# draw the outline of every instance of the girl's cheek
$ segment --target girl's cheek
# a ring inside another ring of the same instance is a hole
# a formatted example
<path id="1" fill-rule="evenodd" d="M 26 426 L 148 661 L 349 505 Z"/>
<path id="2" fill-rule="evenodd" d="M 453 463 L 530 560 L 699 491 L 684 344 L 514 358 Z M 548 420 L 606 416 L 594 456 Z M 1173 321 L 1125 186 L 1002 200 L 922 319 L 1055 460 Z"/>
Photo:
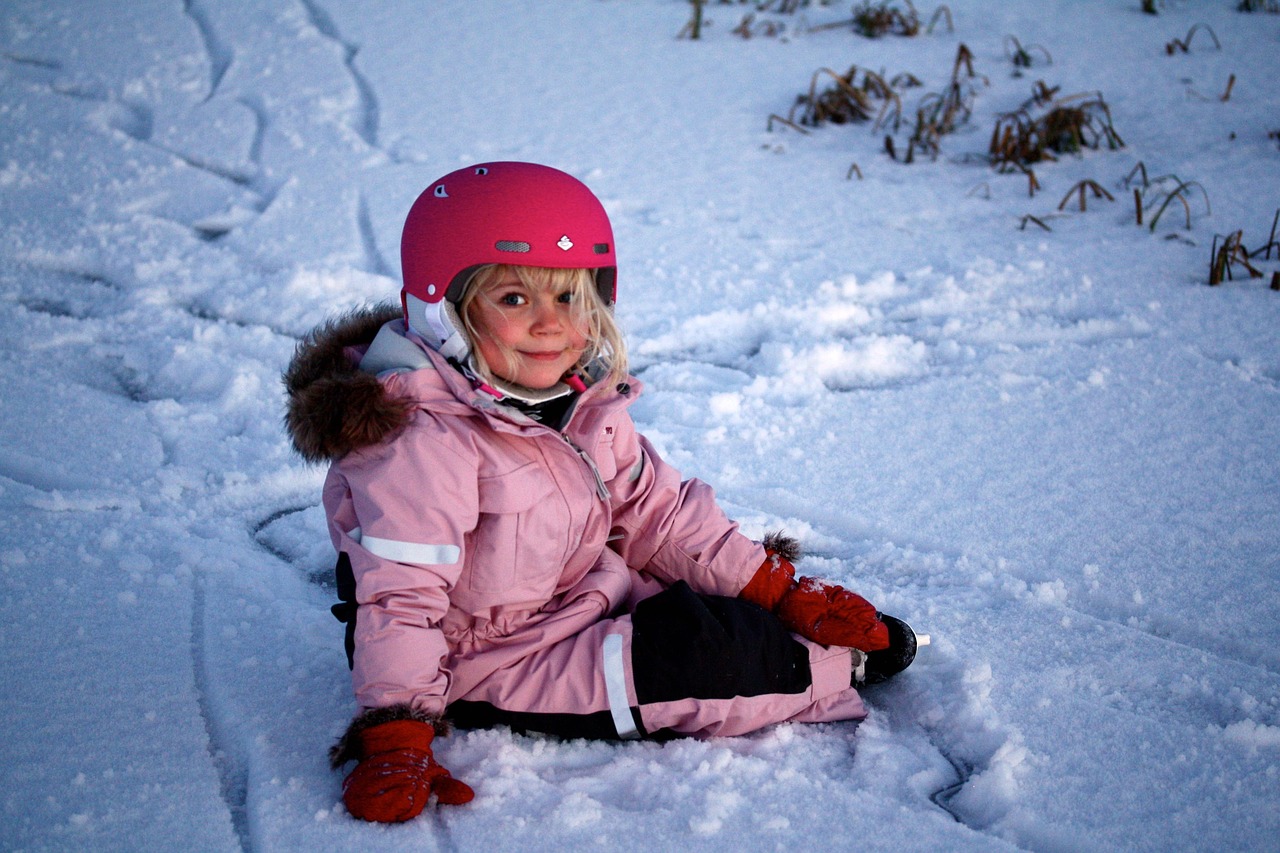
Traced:
<path id="1" fill-rule="evenodd" d="M 472 323 L 479 335 L 490 340 L 497 339 L 506 331 L 508 324 L 505 317 L 495 311 L 479 312 L 472 318 Z"/>

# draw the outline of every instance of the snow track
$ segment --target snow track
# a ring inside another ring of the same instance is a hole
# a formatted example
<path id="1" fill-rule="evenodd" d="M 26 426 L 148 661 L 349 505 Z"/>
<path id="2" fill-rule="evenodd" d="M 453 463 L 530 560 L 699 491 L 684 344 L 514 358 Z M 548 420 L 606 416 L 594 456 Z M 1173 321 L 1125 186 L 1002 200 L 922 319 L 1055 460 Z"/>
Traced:
<path id="1" fill-rule="evenodd" d="M 320 34 L 336 43 L 342 51 L 344 65 L 358 93 L 358 103 L 352 111 L 352 125 L 359 136 L 370 148 L 378 148 L 379 107 L 377 98 L 371 86 L 354 64 L 359 51 L 359 46 L 344 40 L 327 13 L 313 0 L 302 0 L 311 23 Z"/>
<path id="2" fill-rule="evenodd" d="M 209 756 L 219 775 L 221 796 L 231 820 L 241 851 L 248 853 L 254 849 L 249 828 L 248 799 L 248 771 L 244 744 L 238 743 L 226 730 L 227 712 L 219 707 L 217 685 L 209 677 L 208 646 L 206 619 L 207 598 L 204 578 L 198 574 L 194 581 L 194 592 L 192 610 L 192 638 L 191 649 L 195 679 L 195 689 L 209 742 L 208 747 Z"/>
<path id="3" fill-rule="evenodd" d="M 217 95 L 220 84 L 234 60 L 234 53 L 221 39 L 206 13 L 204 4 L 195 0 L 184 0 L 184 12 L 196 27 L 203 43 L 210 70 L 209 74 L 208 93 L 205 100 L 210 100 Z"/>

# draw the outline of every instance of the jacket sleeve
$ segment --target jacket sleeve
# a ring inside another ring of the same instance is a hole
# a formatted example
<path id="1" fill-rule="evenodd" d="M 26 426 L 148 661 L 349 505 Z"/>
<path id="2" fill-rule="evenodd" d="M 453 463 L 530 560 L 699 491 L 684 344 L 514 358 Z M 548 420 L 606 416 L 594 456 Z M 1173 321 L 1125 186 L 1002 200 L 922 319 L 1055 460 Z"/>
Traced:
<path id="1" fill-rule="evenodd" d="M 663 461 L 649 441 L 637 432 L 631 418 L 625 414 L 613 424 L 612 463 L 617 467 L 608 483 L 613 511 L 612 544 L 630 567 L 647 572 L 668 584 L 684 579 L 696 592 L 736 596 L 764 561 L 764 547 L 738 532 L 738 525 L 727 518 L 717 504 L 712 487 L 697 479 L 682 480 L 680 472 Z"/>
<path id="2" fill-rule="evenodd" d="M 464 563 L 467 534 L 475 528 L 478 515 L 476 464 L 437 436 L 429 416 L 419 413 L 408 430 L 387 445 L 347 455 L 331 468 L 323 492 L 334 547 L 348 554 L 355 575 L 358 610 L 352 678 L 357 701 L 364 709 L 406 704 L 425 713 L 443 714 L 451 676 L 444 665 L 448 650 L 440 625 L 449 607 L 449 592 L 457 582 Z"/>

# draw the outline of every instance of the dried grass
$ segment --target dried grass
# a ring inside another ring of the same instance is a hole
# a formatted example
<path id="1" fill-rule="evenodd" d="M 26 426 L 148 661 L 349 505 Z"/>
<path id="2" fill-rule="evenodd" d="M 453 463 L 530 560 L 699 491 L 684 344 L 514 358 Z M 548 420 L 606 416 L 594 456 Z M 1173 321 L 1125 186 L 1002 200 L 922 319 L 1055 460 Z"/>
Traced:
<path id="1" fill-rule="evenodd" d="M 1016 111 L 998 116 L 989 144 L 989 159 L 998 168 L 1027 165 L 1048 160 L 1056 160 L 1056 154 L 1079 153 L 1086 149 L 1098 150 L 1104 145 L 1113 150 L 1124 147 L 1124 143 L 1114 127 L 1108 106 L 1100 94 L 1081 94 L 1054 100 L 1046 111 L 1036 115 L 1032 110 L 1043 105 L 1044 95 L 1054 93 L 1041 83 L 1031 102 Z"/>
<path id="2" fill-rule="evenodd" d="M 891 123 L 896 128 L 901 119 L 901 100 L 894 88 L 879 74 L 853 65 L 843 76 L 828 68 L 820 69 L 812 75 L 808 93 L 799 95 L 786 118 L 776 115 L 770 116 L 769 127 L 777 121 L 799 130 L 805 127 L 818 127 L 828 123 L 837 125 L 870 121 L 874 118 L 876 130 Z M 825 79 L 830 81 L 827 87 L 820 90 L 819 83 Z"/>
<path id="3" fill-rule="evenodd" d="M 884 35 L 893 34 L 909 37 L 917 36 L 921 31 L 920 17 L 911 0 L 904 0 L 904 8 L 899 8 L 897 3 L 887 0 L 877 2 L 865 1 L 854 7 L 852 20 L 814 27 L 812 31 L 841 28 L 851 25 L 856 32 L 869 38 L 878 38 Z M 954 24 L 950 9 L 943 4 L 935 10 L 923 32 L 932 33 L 939 21 L 945 18 L 948 32 L 954 32 Z"/>
<path id="4" fill-rule="evenodd" d="M 906 11 L 897 8 L 895 3 L 885 1 L 877 3 L 866 2 L 854 7 L 853 14 L 854 29 L 860 34 L 870 38 L 877 38 L 887 34 L 893 34 L 910 37 L 917 35 L 920 30 L 919 16 L 910 0 L 906 0 Z"/>
<path id="5" fill-rule="evenodd" d="M 1250 278 L 1261 278 L 1263 273 L 1250 263 L 1250 255 L 1242 242 L 1243 230 L 1238 230 L 1224 237 L 1220 246 L 1218 242 L 1221 236 L 1215 235 L 1211 252 L 1211 262 L 1208 282 L 1210 286 L 1220 285 L 1226 280 L 1233 280 L 1232 268 L 1237 265 L 1244 267 Z"/>
<path id="6" fill-rule="evenodd" d="M 940 139 L 968 121 L 972 114 L 976 93 L 973 80 L 979 77 L 973 69 L 973 54 L 966 45 L 960 43 L 953 65 L 950 82 L 942 92 L 926 94 L 920 101 L 902 162 L 913 163 L 918 152 L 934 158 L 940 153 Z M 886 136 L 885 149 L 892 159 L 898 160 L 897 146 L 891 136 Z"/>

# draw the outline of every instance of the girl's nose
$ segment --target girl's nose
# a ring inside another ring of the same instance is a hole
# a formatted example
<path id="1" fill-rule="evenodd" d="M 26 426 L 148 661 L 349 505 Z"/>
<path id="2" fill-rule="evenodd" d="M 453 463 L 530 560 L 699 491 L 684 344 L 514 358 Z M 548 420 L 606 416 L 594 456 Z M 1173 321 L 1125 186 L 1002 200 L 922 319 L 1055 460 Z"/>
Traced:
<path id="1" fill-rule="evenodd" d="M 534 304 L 533 330 L 545 333 L 558 330 L 561 322 L 560 312 L 556 301 L 545 299 L 537 299 Z"/>

